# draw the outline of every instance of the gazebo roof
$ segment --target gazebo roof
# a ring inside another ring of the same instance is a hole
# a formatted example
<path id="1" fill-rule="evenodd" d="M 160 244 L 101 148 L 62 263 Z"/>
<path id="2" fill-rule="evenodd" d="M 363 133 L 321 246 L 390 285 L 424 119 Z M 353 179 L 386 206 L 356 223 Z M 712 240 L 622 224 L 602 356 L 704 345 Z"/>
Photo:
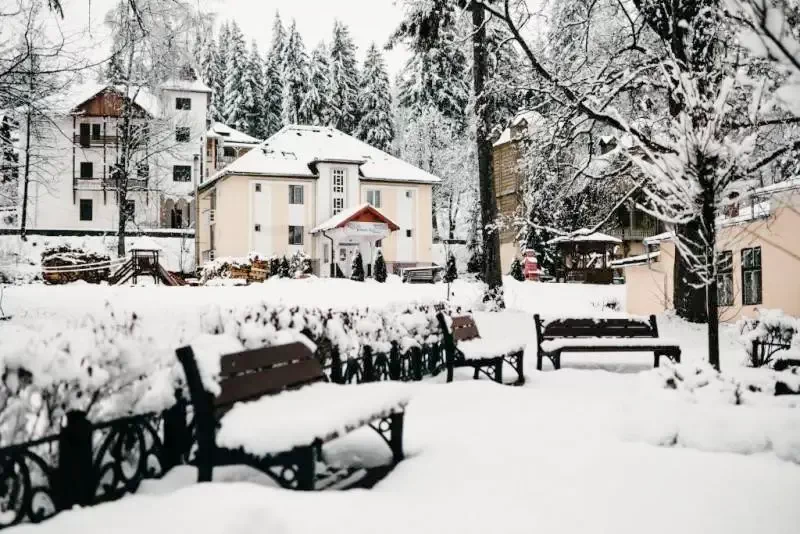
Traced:
<path id="1" fill-rule="evenodd" d="M 154 240 L 147 236 L 143 236 L 141 237 L 137 237 L 132 240 L 132 244 L 129 250 L 148 251 L 159 251 L 163 248 L 154 241 Z"/>
<path id="2" fill-rule="evenodd" d="M 617 238 L 601 232 L 592 231 L 583 227 L 569 235 L 557 237 L 548 241 L 547 244 L 576 243 L 595 243 L 622 244 L 621 240 Z"/>

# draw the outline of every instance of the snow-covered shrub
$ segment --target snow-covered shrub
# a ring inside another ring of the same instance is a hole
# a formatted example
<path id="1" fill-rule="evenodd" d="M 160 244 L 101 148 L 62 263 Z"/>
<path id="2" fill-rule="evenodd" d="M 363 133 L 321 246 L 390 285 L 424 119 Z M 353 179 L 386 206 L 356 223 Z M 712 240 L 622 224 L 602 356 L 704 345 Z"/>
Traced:
<path id="1" fill-rule="evenodd" d="M 753 367 L 768 366 L 773 363 L 773 358 L 777 352 L 791 345 L 794 337 L 798 330 L 798 319 L 785 314 L 782 310 L 770 309 L 758 309 L 758 317 L 742 319 L 739 323 L 741 335 L 740 339 L 744 345 L 748 358 L 749 365 Z M 755 347 L 754 341 L 758 341 L 758 347 Z"/>
<path id="2" fill-rule="evenodd" d="M 387 269 L 385 261 L 381 249 L 378 248 L 374 265 L 374 274 L 373 276 L 376 281 L 380 283 L 384 283 L 387 278 Z"/>
<path id="3" fill-rule="evenodd" d="M 299 251 L 294 253 L 289 260 L 290 268 L 290 273 L 296 278 L 305 275 L 313 274 L 313 269 L 310 257 L 304 251 Z"/>
<path id="4" fill-rule="evenodd" d="M 284 256 L 280 261 L 277 273 L 280 278 L 287 278 L 291 277 L 292 271 L 288 259 Z"/>
<path id="5" fill-rule="evenodd" d="M 351 280 L 358 281 L 364 281 L 365 277 L 363 261 L 360 251 L 357 251 L 353 259 L 351 269 Z"/>
<path id="6" fill-rule="evenodd" d="M 143 334 L 136 314 L 119 317 L 110 311 L 107 315 L 97 318 L 87 318 L 69 328 L 43 332 L 12 325 L 0 325 L 0 377 L 0 443 L 5 444 L 29 440 L 59 432 L 65 414 L 71 410 L 85 411 L 91 421 L 103 421 L 132 414 L 162 410 L 174 403 L 175 363 L 173 349 L 160 347 L 155 340 Z"/>
<path id="7" fill-rule="evenodd" d="M 202 267 L 200 275 L 200 282 L 204 284 L 211 280 L 221 278 L 230 278 L 232 269 L 249 271 L 255 266 L 265 269 L 267 260 L 261 257 L 256 253 L 251 252 L 247 257 L 221 257 L 205 263 Z M 269 260 L 271 265 L 273 261 L 278 261 L 274 257 Z"/>
<path id="8" fill-rule="evenodd" d="M 41 254 L 41 267 L 73 267 L 77 269 L 85 265 L 107 262 L 111 259 L 109 255 L 68 246 L 59 246 L 45 249 Z M 110 267 L 105 269 L 50 273 L 44 273 L 43 277 L 46 282 L 53 284 L 62 284 L 81 280 L 91 283 L 99 283 L 106 280 L 110 274 Z"/>
<path id="9" fill-rule="evenodd" d="M 592 302 L 592 307 L 600 311 L 606 312 L 611 311 L 622 311 L 622 307 L 620 302 L 617 298 L 611 297 L 607 297 L 602 299 Z"/>
<path id="10" fill-rule="evenodd" d="M 510 273 L 509 273 L 511 277 L 518 281 L 524 281 L 525 279 L 524 275 L 521 261 L 515 257 L 511 265 L 510 269 Z"/>
<path id="11" fill-rule="evenodd" d="M 451 283 L 458 278 L 458 272 L 457 268 L 456 259 L 454 255 L 450 253 L 447 258 L 446 266 L 443 281 L 447 283 Z"/>

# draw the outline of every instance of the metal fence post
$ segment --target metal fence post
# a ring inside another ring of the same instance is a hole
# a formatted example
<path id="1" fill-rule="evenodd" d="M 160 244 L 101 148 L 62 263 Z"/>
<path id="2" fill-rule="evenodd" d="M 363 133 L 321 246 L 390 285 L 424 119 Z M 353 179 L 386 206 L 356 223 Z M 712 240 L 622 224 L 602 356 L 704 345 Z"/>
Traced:
<path id="1" fill-rule="evenodd" d="M 188 452 L 190 447 L 190 435 L 186 420 L 187 413 L 185 400 L 183 398 L 181 390 L 176 390 L 176 403 L 164 412 L 163 416 L 164 432 L 164 455 L 162 468 L 165 472 L 173 467 L 182 464 L 185 456 Z"/>
<path id="2" fill-rule="evenodd" d="M 375 374 L 374 362 L 373 358 L 372 349 L 370 346 L 364 346 L 362 359 L 363 363 L 363 382 L 371 382 L 376 381 Z"/>
<path id="3" fill-rule="evenodd" d="M 412 379 L 417 381 L 421 380 L 423 375 L 422 362 L 422 352 L 420 347 L 413 347 L 411 350 Z"/>
<path id="4" fill-rule="evenodd" d="M 340 384 L 344 383 L 342 373 L 342 364 L 341 359 L 338 348 L 334 345 L 331 349 L 331 381 L 334 383 Z"/>
<path id="5" fill-rule="evenodd" d="M 401 376 L 401 365 L 399 352 L 399 348 L 396 342 L 392 342 L 391 346 L 389 366 L 389 374 L 391 380 L 400 380 Z"/>
<path id="6" fill-rule="evenodd" d="M 75 505 L 87 506 L 92 504 L 95 492 L 96 478 L 93 467 L 92 429 L 84 411 L 69 411 L 67 415 L 67 423 L 59 435 L 59 460 L 57 472 L 59 509 L 68 509 Z"/>

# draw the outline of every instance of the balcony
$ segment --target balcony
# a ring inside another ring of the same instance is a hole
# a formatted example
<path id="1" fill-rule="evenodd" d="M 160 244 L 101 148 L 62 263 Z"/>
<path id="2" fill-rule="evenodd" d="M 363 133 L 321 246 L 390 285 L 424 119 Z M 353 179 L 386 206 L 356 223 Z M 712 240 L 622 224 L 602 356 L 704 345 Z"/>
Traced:
<path id="1" fill-rule="evenodd" d="M 73 142 L 78 145 L 84 148 L 95 147 L 100 147 L 110 145 L 117 146 L 119 139 L 119 137 L 115 135 L 103 135 L 96 137 L 86 136 L 82 136 L 76 133 L 73 137 Z"/>
<path id="2" fill-rule="evenodd" d="M 659 234 L 663 232 L 659 225 L 654 225 L 649 227 L 621 227 L 610 229 L 607 233 L 612 236 L 620 239 L 624 241 L 640 241 Z"/>

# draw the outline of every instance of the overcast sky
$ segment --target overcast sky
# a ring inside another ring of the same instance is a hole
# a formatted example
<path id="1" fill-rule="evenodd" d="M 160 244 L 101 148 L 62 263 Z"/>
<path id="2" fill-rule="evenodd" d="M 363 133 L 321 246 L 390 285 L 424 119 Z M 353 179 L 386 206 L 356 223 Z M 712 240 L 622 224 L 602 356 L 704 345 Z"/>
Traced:
<path id="1" fill-rule="evenodd" d="M 252 39 L 256 39 L 263 54 L 267 50 L 271 39 L 271 29 L 275 11 L 279 11 L 286 27 L 295 19 L 309 53 L 321 39 L 329 43 L 334 19 L 338 18 L 348 25 L 358 49 L 358 60 L 362 61 L 367 47 L 374 41 L 382 48 L 402 16 L 402 7 L 395 5 L 395 0 L 190 0 L 216 13 L 219 21 L 231 19 L 238 23 L 247 39 L 248 45 Z M 87 37 L 96 43 L 94 49 L 98 55 L 107 51 L 110 45 L 108 31 L 103 24 L 104 15 L 118 0 L 64 0 L 64 17 L 63 25 L 67 33 L 86 32 Z M 402 68 L 407 54 L 403 49 L 384 52 L 392 77 Z"/>

